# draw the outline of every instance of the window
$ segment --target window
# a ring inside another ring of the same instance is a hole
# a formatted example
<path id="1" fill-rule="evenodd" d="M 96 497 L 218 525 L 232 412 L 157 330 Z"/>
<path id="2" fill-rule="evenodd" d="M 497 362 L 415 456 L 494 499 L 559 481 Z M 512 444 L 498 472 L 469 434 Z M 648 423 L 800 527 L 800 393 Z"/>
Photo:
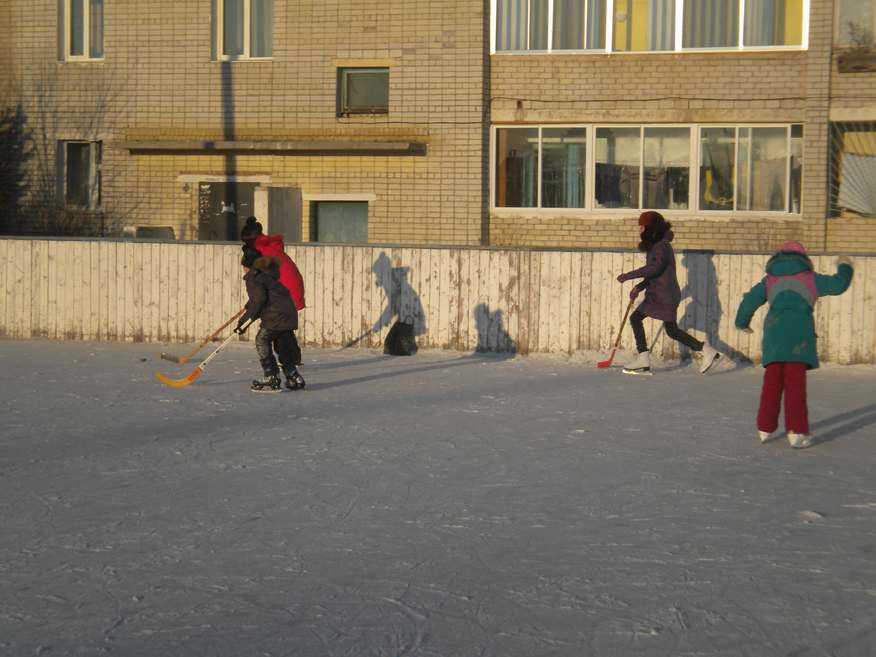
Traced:
<path id="1" fill-rule="evenodd" d="M 805 48 L 809 0 L 491 0 L 494 4 L 494 52 L 500 52 L 602 50 L 610 52 L 653 51 L 676 51 L 688 49 L 762 49 L 776 47 Z M 873 0 L 841 0 L 852 5 Z"/>
<path id="2" fill-rule="evenodd" d="M 337 112 L 338 116 L 353 114 L 383 114 L 388 113 L 389 105 L 389 68 L 338 68 L 338 99 Z"/>
<path id="3" fill-rule="evenodd" d="M 70 141 L 61 143 L 61 154 L 63 159 L 62 190 L 62 205 L 68 210 L 91 211 L 99 210 L 101 205 L 101 142 Z"/>
<path id="4" fill-rule="evenodd" d="M 677 128 L 669 127 L 636 127 L 602 128 L 596 129 L 595 180 L 595 208 L 610 208 L 688 209 L 688 197 L 690 166 L 690 127 Z"/>
<path id="5" fill-rule="evenodd" d="M 837 45 L 856 47 L 871 47 L 876 45 L 876 0 L 838 0 L 837 7 Z"/>
<path id="6" fill-rule="evenodd" d="M 831 209 L 831 216 L 857 216 L 876 217 L 876 122 L 840 122 L 831 124 L 831 161 L 830 165 Z"/>
<path id="7" fill-rule="evenodd" d="M 649 0 L 645 3 L 638 0 L 615 0 L 615 9 L 613 25 L 613 51 L 651 51 L 674 50 L 675 46 L 674 30 L 675 18 L 675 0 Z"/>
<path id="8" fill-rule="evenodd" d="M 802 159 L 802 125 L 792 126 L 702 128 L 700 132 L 700 188 L 699 209 L 713 211 L 748 211 L 800 213 Z"/>
<path id="9" fill-rule="evenodd" d="M 368 201 L 311 201 L 310 206 L 310 241 L 325 243 L 368 243 Z"/>
<path id="10" fill-rule="evenodd" d="M 800 210 L 802 157 L 802 125 L 704 126 L 685 125 L 663 126 L 557 126 L 495 127 L 494 132 L 493 165 L 493 208 L 624 210 L 724 211 L 798 214 Z"/>
<path id="11" fill-rule="evenodd" d="M 104 57 L 104 0 L 64 0 L 60 6 L 63 12 L 59 17 L 59 33 L 61 46 L 60 59 L 65 60 L 77 60 L 100 59 Z"/>
<path id="12" fill-rule="evenodd" d="M 216 2 L 218 55 L 220 60 L 238 60 L 268 58 L 273 57 L 273 40 L 274 4 L 273 0 L 213 0 Z"/>

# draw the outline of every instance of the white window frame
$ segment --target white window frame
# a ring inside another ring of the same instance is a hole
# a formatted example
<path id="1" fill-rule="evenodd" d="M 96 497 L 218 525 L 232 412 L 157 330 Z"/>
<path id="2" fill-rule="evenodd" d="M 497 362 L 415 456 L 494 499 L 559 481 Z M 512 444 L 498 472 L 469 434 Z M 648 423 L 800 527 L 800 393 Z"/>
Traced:
<path id="1" fill-rule="evenodd" d="M 91 212 L 97 212 L 101 210 L 102 195 L 101 190 L 102 142 L 80 139 L 71 139 L 59 141 L 58 156 L 59 165 L 58 178 L 58 197 L 59 205 L 68 211 Z M 67 203 L 68 190 L 67 186 L 69 166 L 68 161 L 68 146 L 72 144 L 85 144 L 89 146 L 89 169 L 87 173 L 88 201 L 84 204 L 71 205 Z"/>
<path id="2" fill-rule="evenodd" d="M 72 43 L 71 37 L 72 21 L 72 0 L 60 0 L 59 4 L 58 37 L 58 60 L 63 61 L 103 61 L 105 54 L 105 36 L 104 19 L 101 26 L 101 55 L 93 58 L 90 53 L 91 33 L 92 28 L 90 19 L 91 13 L 92 0 L 83 0 L 85 16 L 83 23 L 83 55 L 75 55 L 71 53 Z M 99 3 L 105 8 L 106 2 Z"/>
<path id="3" fill-rule="evenodd" d="M 801 45 L 749 46 L 744 45 L 745 33 L 745 10 L 746 0 L 739 0 L 738 41 L 736 45 L 728 48 L 682 48 L 683 39 L 682 30 L 684 14 L 684 0 L 675 0 L 675 23 L 674 48 L 656 51 L 637 50 L 633 51 L 617 51 L 613 49 L 613 19 L 615 15 L 615 0 L 607 0 L 605 34 L 606 49 L 572 50 L 557 51 L 565 54 L 573 52 L 629 54 L 685 52 L 772 51 L 776 50 L 805 51 L 808 47 L 810 0 L 803 0 Z M 549 0 L 548 17 L 548 46 L 546 50 L 531 50 L 497 51 L 497 12 L 499 0 L 490 0 L 491 11 L 490 20 L 490 54 L 524 54 L 541 55 L 553 53 L 552 41 L 553 39 L 552 28 L 554 0 Z"/>
<path id="4" fill-rule="evenodd" d="M 265 57 L 259 56 L 251 56 L 251 25 L 252 11 L 251 0 L 244 0 L 243 55 L 224 55 L 225 31 L 224 0 L 213 0 L 214 30 L 214 61 L 269 61 L 273 60 L 273 55 Z M 271 17 L 272 28 L 275 23 L 275 12 Z"/>
<path id="5" fill-rule="evenodd" d="M 561 124 L 545 123 L 522 124 L 518 123 L 496 123 L 491 126 L 490 153 L 490 212 L 497 214 L 524 214 L 536 216 L 567 215 L 603 215 L 608 216 L 627 215 L 649 209 L 641 207 L 643 186 L 639 185 L 639 208 L 596 208 L 595 168 L 596 162 L 596 130 L 600 128 L 640 128 L 640 140 L 644 139 L 644 128 L 687 128 L 691 130 L 690 147 L 690 170 L 687 209 L 665 209 L 660 211 L 679 217 L 708 215 L 714 217 L 748 216 L 784 218 L 801 216 L 802 207 L 793 213 L 789 198 L 790 188 L 786 186 L 785 195 L 786 210 L 782 211 L 754 210 L 737 210 L 734 193 L 734 210 L 699 210 L 702 155 L 700 147 L 702 129 L 723 128 L 734 130 L 736 152 L 739 147 L 739 131 L 746 128 L 786 128 L 788 136 L 788 156 L 786 160 L 785 182 L 789 186 L 791 174 L 790 165 L 792 127 L 801 123 L 784 122 L 780 123 L 698 124 L 655 124 L 633 123 L 617 124 L 565 123 Z M 587 128 L 586 163 L 586 199 L 584 208 L 541 208 L 542 198 L 542 132 L 544 128 Z M 537 202 L 535 207 L 496 206 L 497 130 L 515 128 L 537 128 L 539 148 L 537 155 Z M 640 152 L 640 171 L 643 164 L 643 143 Z"/>

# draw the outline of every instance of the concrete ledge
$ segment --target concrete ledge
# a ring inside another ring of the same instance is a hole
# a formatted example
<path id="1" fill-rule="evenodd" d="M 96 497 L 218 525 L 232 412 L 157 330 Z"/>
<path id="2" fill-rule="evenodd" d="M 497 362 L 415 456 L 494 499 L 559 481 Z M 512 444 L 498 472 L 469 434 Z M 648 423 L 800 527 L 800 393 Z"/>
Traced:
<path id="1" fill-rule="evenodd" d="M 254 152 L 278 154 L 290 154 L 312 152 L 358 153 L 367 152 L 379 152 L 401 154 L 426 154 L 426 144 L 421 142 L 340 141 L 170 141 L 142 140 L 144 141 L 111 141 L 106 143 L 107 148 L 126 149 L 132 152 L 153 152 L 157 153 L 178 152 L 194 153 L 213 152 Z"/>

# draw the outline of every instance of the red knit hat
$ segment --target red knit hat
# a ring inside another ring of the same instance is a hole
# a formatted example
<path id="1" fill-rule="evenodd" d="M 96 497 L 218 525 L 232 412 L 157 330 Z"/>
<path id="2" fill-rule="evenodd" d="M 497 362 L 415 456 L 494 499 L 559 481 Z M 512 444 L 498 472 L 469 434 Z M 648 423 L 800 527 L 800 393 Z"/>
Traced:
<path id="1" fill-rule="evenodd" d="M 798 252 L 805 255 L 806 253 L 804 247 L 798 242 L 794 241 L 790 241 L 783 244 L 779 249 L 779 251 L 791 251 Z"/>
<path id="2" fill-rule="evenodd" d="M 648 226 L 656 224 L 661 224 L 665 222 L 664 217 L 659 213 L 655 211 L 648 211 L 641 213 L 637 225 L 644 226 Z"/>

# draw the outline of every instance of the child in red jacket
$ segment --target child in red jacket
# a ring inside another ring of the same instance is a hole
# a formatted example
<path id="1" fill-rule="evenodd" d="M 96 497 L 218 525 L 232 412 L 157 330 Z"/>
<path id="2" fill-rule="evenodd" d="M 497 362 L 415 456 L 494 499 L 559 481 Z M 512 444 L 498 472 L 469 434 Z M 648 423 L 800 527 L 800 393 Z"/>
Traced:
<path id="1" fill-rule="evenodd" d="M 248 249 L 255 248 L 265 257 L 279 257 L 281 261 L 280 270 L 280 283 L 289 290 L 298 311 L 306 307 L 304 282 L 298 267 L 286 253 L 282 234 L 272 236 L 264 235 L 262 226 L 254 216 L 249 216 L 241 232 L 240 238 L 244 243 L 242 249 L 245 253 Z M 301 365 L 301 350 L 293 334 L 295 351 L 297 355 L 295 359 L 296 368 L 293 377 L 287 380 L 286 385 L 293 390 L 307 390 L 306 384 L 297 367 Z"/>

